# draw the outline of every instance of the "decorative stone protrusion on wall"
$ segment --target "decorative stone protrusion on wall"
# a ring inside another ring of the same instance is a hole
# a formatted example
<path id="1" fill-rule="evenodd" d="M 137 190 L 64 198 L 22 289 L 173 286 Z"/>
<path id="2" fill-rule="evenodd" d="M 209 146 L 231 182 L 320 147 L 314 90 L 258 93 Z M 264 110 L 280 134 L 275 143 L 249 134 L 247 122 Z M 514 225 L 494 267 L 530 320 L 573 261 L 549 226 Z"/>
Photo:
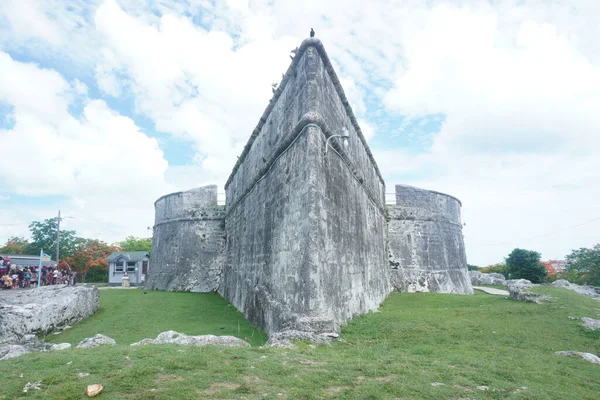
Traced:
<path id="1" fill-rule="evenodd" d="M 396 205 L 388 206 L 389 218 L 388 226 L 389 258 L 392 284 L 397 291 L 408 292 L 432 292 L 466 294 L 474 294 L 468 273 L 460 213 L 461 203 L 458 199 L 446 194 L 404 185 L 396 185 Z"/>
<path id="2" fill-rule="evenodd" d="M 155 203 L 155 224 L 153 234 L 153 249 L 151 253 L 149 270 L 145 288 L 175 291 L 210 292 L 217 290 L 224 259 L 225 232 L 224 225 L 224 207 L 217 205 L 217 185 L 212 185 L 181 192 L 173 193 L 159 198 Z"/>

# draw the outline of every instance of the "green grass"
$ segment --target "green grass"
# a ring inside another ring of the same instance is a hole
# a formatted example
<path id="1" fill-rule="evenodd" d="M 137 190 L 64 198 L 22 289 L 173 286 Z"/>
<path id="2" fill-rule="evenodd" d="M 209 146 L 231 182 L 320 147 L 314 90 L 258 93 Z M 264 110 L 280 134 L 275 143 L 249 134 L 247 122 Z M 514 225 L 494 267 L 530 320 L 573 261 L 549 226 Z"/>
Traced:
<path id="1" fill-rule="evenodd" d="M 205 334 L 237 336 L 253 345 L 263 345 L 267 339 L 265 333 L 249 324 L 243 315 L 216 293 L 192 293 L 149 291 L 144 294 L 144 290 L 100 290 L 100 308 L 94 316 L 79 323 L 59 335 L 48 335 L 45 340 L 52 343 L 68 342 L 75 346 L 83 339 L 101 333 L 114 339 L 119 344 L 128 345 L 146 338 L 155 338 L 159 333 L 169 330 L 173 330 L 190 335 L 201 335 Z"/>
<path id="2" fill-rule="evenodd" d="M 122 345 L 111 347 L 31 354 L 0 363 L 0 398 L 19 398 L 81 399 L 85 385 L 99 382 L 106 388 L 100 398 L 112 399 L 225 398 L 311 399 L 322 398 L 360 399 L 597 399 L 600 391 L 600 367 L 578 358 L 555 356 L 554 351 L 575 350 L 600 354 L 600 334 L 583 329 L 580 322 L 568 316 L 600 318 L 600 302 L 559 288 L 541 287 L 534 291 L 553 295 L 553 302 L 539 305 L 519 302 L 478 292 L 473 296 L 418 293 L 390 295 L 379 312 L 354 318 L 343 330 L 341 340 L 330 346 L 315 346 L 299 342 L 299 351 L 256 347 L 249 348 L 181 347 L 170 345 L 133 347 Z M 189 334 L 198 333 L 205 321 L 190 314 L 185 317 L 196 318 L 188 325 L 195 333 L 172 325 L 188 323 L 173 318 L 171 327 L 161 328 L 152 326 L 162 318 L 148 317 L 152 323 L 144 323 L 145 300 L 140 300 L 138 291 L 101 291 L 103 312 L 72 328 L 73 335 L 86 324 L 85 332 L 98 333 L 93 327 L 104 326 L 108 335 L 117 338 L 117 331 L 131 329 L 131 322 L 118 315 L 129 311 L 129 307 L 107 309 L 108 304 L 137 304 L 138 332 L 124 333 L 125 344 L 133 338 L 155 336 L 155 330 L 175 329 Z M 149 292 L 166 303 L 168 310 L 190 307 L 186 294 Z M 211 296 L 189 294 L 190 298 L 205 305 L 196 305 L 197 310 L 229 309 Z M 26 382 L 42 380 L 42 390 L 22 394 L 22 388 Z M 77 372 L 91 373 L 88 377 L 78 379 Z M 482 385 L 489 386 L 489 391 L 477 390 Z M 445 384 L 433 388 L 433 381 Z M 182 301 L 188 306 L 173 306 Z"/>

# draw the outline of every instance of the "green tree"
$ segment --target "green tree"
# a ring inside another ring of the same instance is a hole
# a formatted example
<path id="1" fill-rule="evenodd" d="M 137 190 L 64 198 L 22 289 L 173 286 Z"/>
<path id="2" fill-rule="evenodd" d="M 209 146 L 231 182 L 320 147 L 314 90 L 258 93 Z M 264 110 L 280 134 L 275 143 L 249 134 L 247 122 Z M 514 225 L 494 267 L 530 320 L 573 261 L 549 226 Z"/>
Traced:
<path id="1" fill-rule="evenodd" d="M 24 255 L 29 253 L 30 248 L 30 244 L 28 240 L 24 238 L 15 236 L 8 239 L 6 243 L 3 247 L 0 247 L 0 254 L 13 255 Z"/>
<path id="2" fill-rule="evenodd" d="M 517 248 L 512 251 L 506 259 L 506 264 L 510 279 L 525 279 L 529 280 L 533 283 L 542 283 L 546 277 L 547 273 L 545 266 L 540 263 L 541 254 L 537 252 L 529 250 L 519 249 Z"/>
<path id="3" fill-rule="evenodd" d="M 479 270 L 479 267 L 475 265 L 467 264 L 467 267 L 469 271 L 475 271 Z"/>
<path id="4" fill-rule="evenodd" d="M 571 277 L 570 281 L 576 283 L 587 283 L 594 286 L 600 286 L 600 244 L 596 244 L 591 248 L 582 248 L 575 250 L 565 257 L 567 263 L 566 267 L 567 271 L 566 275 Z"/>
<path id="5" fill-rule="evenodd" d="M 117 241 L 117 245 L 123 249 L 123 251 L 146 251 L 151 252 L 152 246 L 152 238 L 139 238 L 131 235 L 126 237 L 124 241 L 118 242 Z"/>
<path id="6" fill-rule="evenodd" d="M 29 250 L 34 254 L 38 254 L 42 248 L 45 253 L 53 255 L 56 249 L 57 227 L 58 218 L 51 218 L 40 222 L 36 221 L 31 223 L 29 226 L 32 238 Z M 61 259 L 72 256 L 76 252 L 78 244 L 82 242 L 84 239 L 77 237 L 75 231 L 61 229 L 60 234 L 60 243 L 59 247 Z"/>

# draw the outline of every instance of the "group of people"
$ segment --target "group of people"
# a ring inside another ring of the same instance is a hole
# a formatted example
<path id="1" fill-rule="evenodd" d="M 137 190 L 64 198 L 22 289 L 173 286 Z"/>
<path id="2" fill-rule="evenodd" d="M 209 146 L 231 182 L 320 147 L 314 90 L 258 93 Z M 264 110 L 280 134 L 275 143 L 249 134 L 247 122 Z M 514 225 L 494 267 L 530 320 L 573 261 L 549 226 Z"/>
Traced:
<path id="1" fill-rule="evenodd" d="M 10 263 L 10 259 L 0 260 L 0 289 L 32 288 L 37 287 L 39 281 L 42 286 L 62 284 L 76 286 L 77 280 L 75 271 L 70 269 L 61 269 L 53 267 L 43 267 L 41 273 L 41 278 L 39 275 L 39 267 L 35 266 L 23 266 Z"/>

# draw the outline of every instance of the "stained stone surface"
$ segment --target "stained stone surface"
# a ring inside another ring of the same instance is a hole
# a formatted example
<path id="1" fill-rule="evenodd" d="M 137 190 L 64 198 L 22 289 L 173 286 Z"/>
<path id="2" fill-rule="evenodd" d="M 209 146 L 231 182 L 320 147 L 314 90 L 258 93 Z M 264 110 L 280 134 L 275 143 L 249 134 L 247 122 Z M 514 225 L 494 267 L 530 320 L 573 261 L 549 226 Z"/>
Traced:
<path id="1" fill-rule="evenodd" d="M 450 195 L 403 185 L 396 185 L 396 205 L 388 206 L 389 214 L 388 230 L 389 246 L 389 262 L 392 284 L 395 290 L 405 292 L 432 292 L 466 294 L 473 294 L 471 280 L 468 273 L 460 213 L 461 202 Z"/>
<path id="2" fill-rule="evenodd" d="M 182 192 L 173 193 L 159 198 L 155 203 L 155 224 L 153 234 L 153 249 L 151 253 L 149 269 L 145 288 L 175 291 L 211 292 L 217 289 L 224 259 L 223 251 L 225 243 L 224 218 L 224 207 L 217 206 L 217 187 L 213 185 Z"/>
<path id="3" fill-rule="evenodd" d="M 234 169 L 226 187 L 227 199 L 227 257 L 219 292 L 248 317 L 251 322 L 270 333 L 291 330 L 317 333 L 334 332 L 353 315 L 375 310 L 390 291 L 389 272 L 386 267 L 384 198 L 385 186 L 321 44 L 315 40 L 306 40 L 300 48 L 293 64 L 293 73 L 282 84 Z M 341 133 L 342 126 L 350 130 L 350 146 L 345 151 L 337 140 L 325 157 L 325 139 L 331 135 Z"/>
<path id="4" fill-rule="evenodd" d="M 13 340 L 28 334 L 41 332 L 45 333 L 62 327 L 66 325 L 71 325 L 94 314 L 99 308 L 99 293 L 96 287 L 79 285 L 75 287 L 66 287 L 62 285 L 53 285 L 22 291 L 16 295 L 0 297 L 0 340 Z"/>

